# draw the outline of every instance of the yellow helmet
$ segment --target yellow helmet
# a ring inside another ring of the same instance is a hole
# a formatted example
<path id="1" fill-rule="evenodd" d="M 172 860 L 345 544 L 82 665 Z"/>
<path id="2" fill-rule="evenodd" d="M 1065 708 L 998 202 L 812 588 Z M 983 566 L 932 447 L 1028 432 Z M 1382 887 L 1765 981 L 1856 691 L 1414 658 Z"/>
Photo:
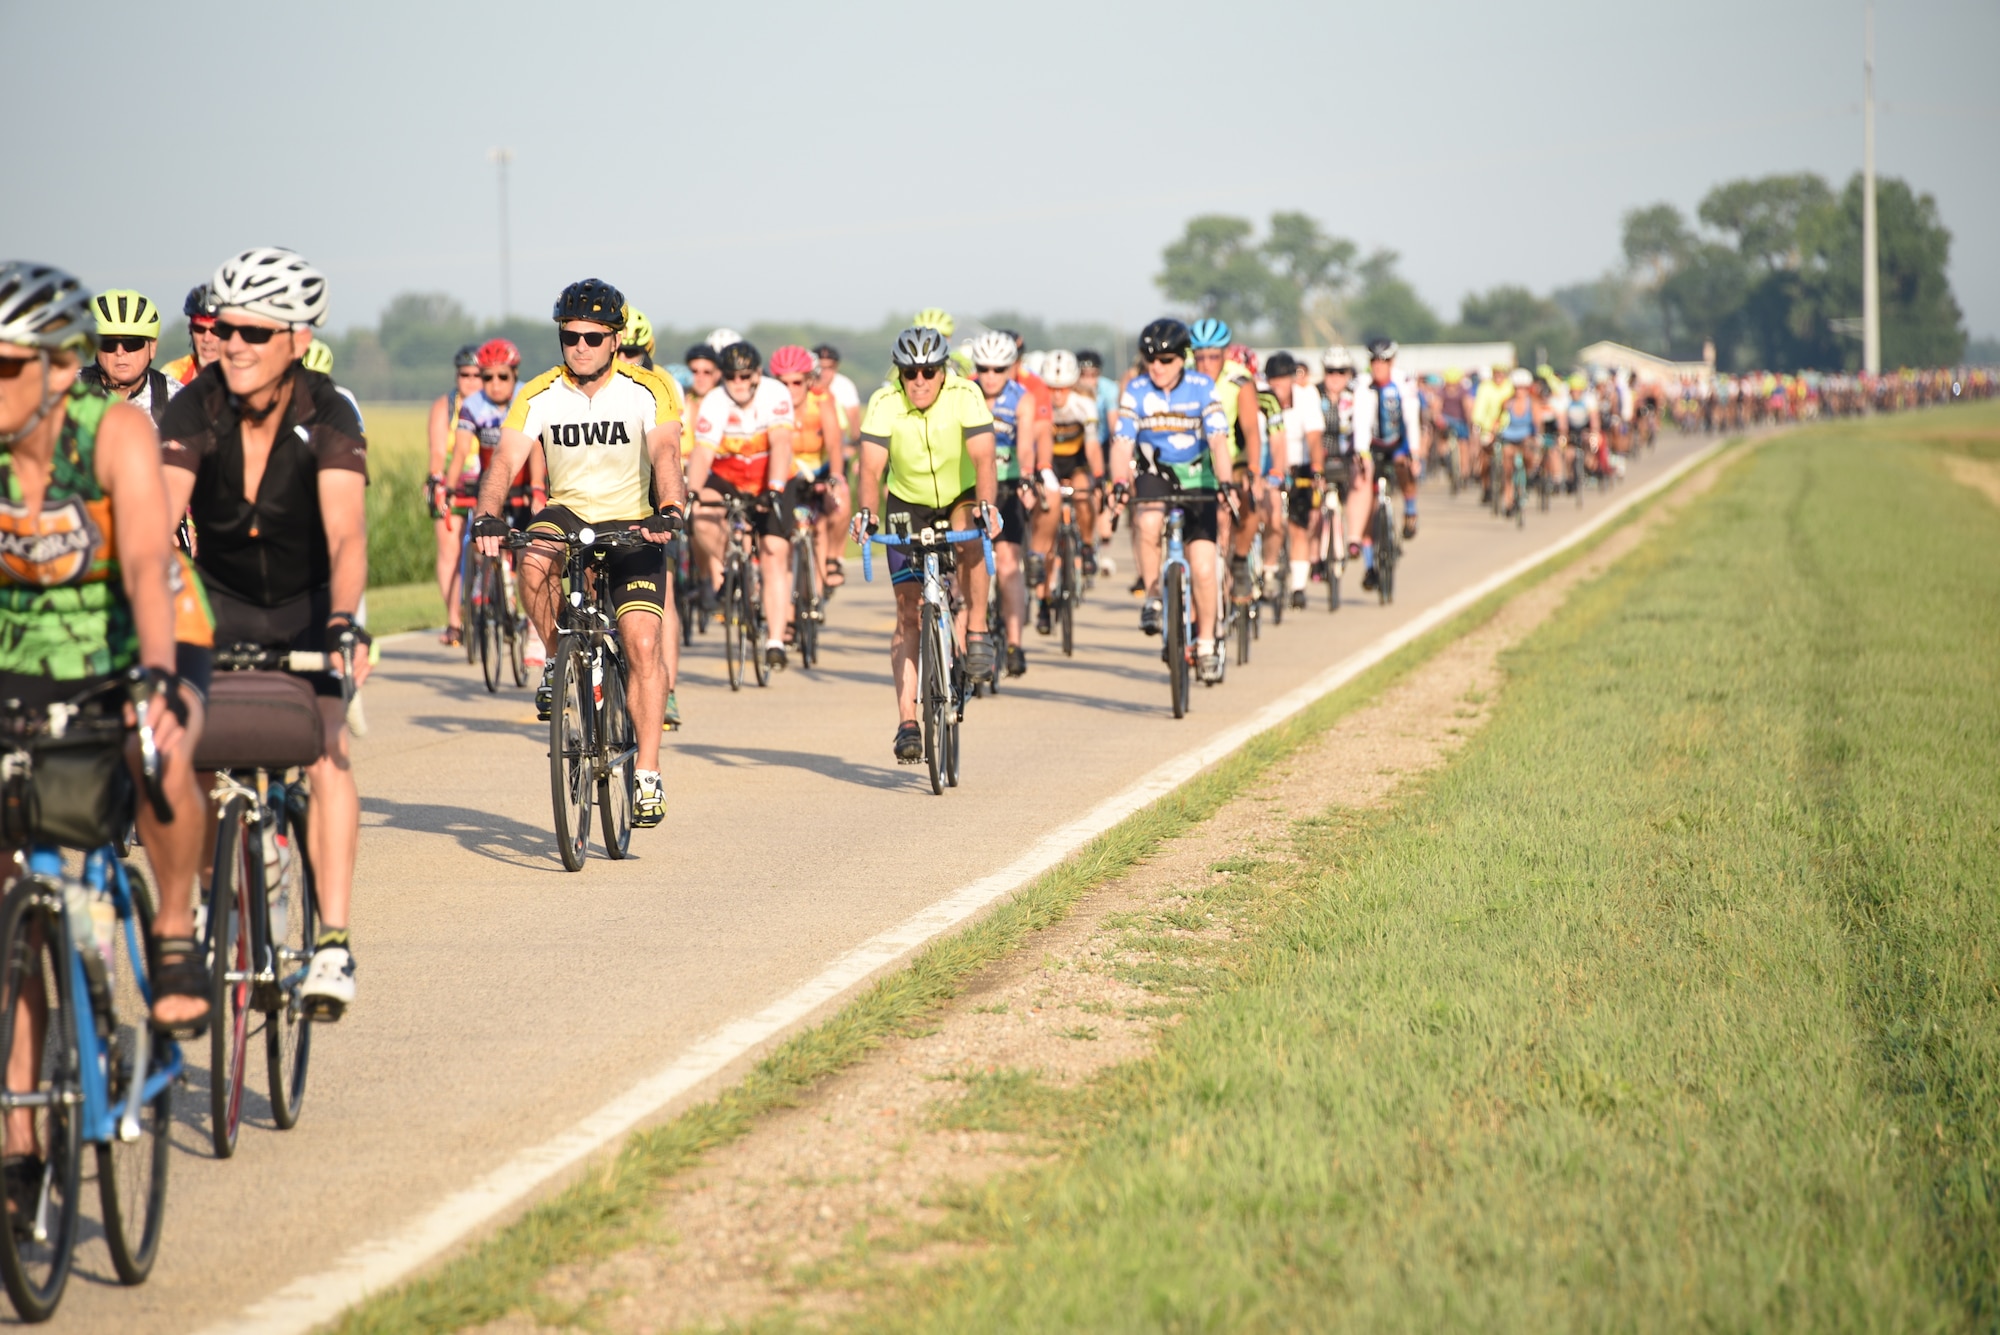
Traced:
<path id="1" fill-rule="evenodd" d="M 625 308 L 625 323 L 620 340 L 621 348 L 642 348 L 650 356 L 655 349 L 656 339 L 654 330 L 647 316 L 637 308 L 627 304 Z"/>
<path id="2" fill-rule="evenodd" d="M 912 324 L 918 327 L 927 327 L 935 329 L 948 340 L 955 331 L 955 323 L 951 315 L 940 308 L 932 307 L 921 310 L 913 317 Z"/>
<path id="3" fill-rule="evenodd" d="M 316 337 L 311 340 L 308 348 L 301 358 L 301 363 L 306 369 L 324 374 L 331 375 L 334 361 L 333 352 L 325 342 Z"/>
<path id="4" fill-rule="evenodd" d="M 98 336 L 133 336 L 157 340 L 161 332 L 162 320 L 158 309 L 145 295 L 133 290 L 113 289 L 98 294 L 91 302 Z"/>

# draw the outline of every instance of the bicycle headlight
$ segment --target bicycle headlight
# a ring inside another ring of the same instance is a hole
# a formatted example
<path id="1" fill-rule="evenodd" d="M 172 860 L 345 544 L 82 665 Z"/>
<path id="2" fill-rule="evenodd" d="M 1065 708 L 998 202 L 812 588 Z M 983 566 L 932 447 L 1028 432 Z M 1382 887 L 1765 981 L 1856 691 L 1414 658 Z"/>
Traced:
<path id="1" fill-rule="evenodd" d="M 586 547 L 590 546 L 594 543 L 596 536 L 594 528 L 587 526 L 580 529 L 577 536 L 580 544 Z"/>

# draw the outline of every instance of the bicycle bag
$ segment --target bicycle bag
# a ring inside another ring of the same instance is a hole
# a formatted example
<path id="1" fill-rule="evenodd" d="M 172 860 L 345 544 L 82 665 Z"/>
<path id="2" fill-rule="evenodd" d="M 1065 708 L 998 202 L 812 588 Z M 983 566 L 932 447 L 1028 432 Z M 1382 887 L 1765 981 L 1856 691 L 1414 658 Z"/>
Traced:
<path id="1" fill-rule="evenodd" d="M 0 779 L 0 830 L 14 847 L 40 841 L 86 852 L 123 838 L 131 819 L 134 788 L 124 757 L 122 726 L 112 730 L 83 727 L 65 738 L 39 737 L 7 761 L 4 779 Z"/>
<path id="2" fill-rule="evenodd" d="M 257 768 L 276 771 L 316 763 L 323 755 L 322 721 L 311 684 L 299 677 L 271 671 L 218 672 L 213 677 L 205 727 L 194 761 L 200 770 Z"/>

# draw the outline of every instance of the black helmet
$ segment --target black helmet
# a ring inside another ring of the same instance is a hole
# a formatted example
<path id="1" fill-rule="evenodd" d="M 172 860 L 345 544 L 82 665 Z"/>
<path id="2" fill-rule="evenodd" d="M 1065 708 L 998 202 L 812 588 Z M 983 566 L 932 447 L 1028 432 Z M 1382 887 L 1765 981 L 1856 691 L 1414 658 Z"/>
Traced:
<path id="1" fill-rule="evenodd" d="M 938 330 L 929 326 L 913 326 L 902 331 L 898 336 L 892 350 L 892 360 L 897 368 L 929 367 L 942 364 L 947 358 L 949 351 L 945 338 Z"/>
<path id="2" fill-rule="evenodd" d="M 596 278 L 589 278 L 569 285 L 562 291 L 554 305 L 552 319 L 559 324 L 574 319 L 602 324 L 613 329 L 622 329 L 626 321 L 624 297 L 616 288 Z"/>
<path id="3" fill-rule="evenodd" d="M 761 369 L 762 360 L 759 351 L 748 341 L 739 340 L 723 348 L 717 356 L 717 364 L 726 377 L 746 372 Z"/>
<path id="4" fill-rule="evenodd" d="M 1399 347 L 1395 340 L 1385 337 L 1371 340 L 1366 347 L 1371 361 L 1393 361 L 1399 353 Z"/>
<path id="5" fill-rule="evenodd" d="M 842 360 L 838 348 L 830 343 L 822 343 L 813 349 L 814 355 L 823 360 L 829 360 L 837 364 Z"/>
<path id="6" fill-rule="evenodd" d="M 1103 360 L 1101 354 L 1091 349 L 1081 349 L 1075 353 L 1079 366 L 1095 368 L 1101 371 L 1103 367 Z"/>
<path id="7" fill-rule="evenodd" d="M 682 359 L 683 363 L 691 366 L 698 361 L 703 361 L 719 366 L 717 350 L 705 342 L 692 344 L 685 352 Z"/>
<path id="8" fill-rule="evenodd" d="M 1295 358 L 1288 352 L 1281 350 L 1272 354 L 1266 361 L 1264 369 L 1267 381 L 1271 382 L 1291 378 L 1296 372 L 1298 364 Z"/>
<path id="9" fill-rule="evenodd" d="M 183 316 L 191 319 L 197 316 L 214 316 L 217 309 L 214 303 L 209 285 L 203 284 L 191 288 L 184 299 L 183 308 Z"/>
<path id="10" fill-rule="evenodd" d="M 1143 329 L 1138 339 L 1138 347 L 1142 356 L 1149 358 L 1161 355 L 1185 355 L 1190 339 L 1189 328 L 1181 321 L 1171 317 L 1163 317 L 1152 322 Z"/>
<path id="11" fill-rule="evenodd" d="M 454 367 L 459 369 L 478 366 L 479 344 L 466 344 L 459 348 L 454 356 Z"/>

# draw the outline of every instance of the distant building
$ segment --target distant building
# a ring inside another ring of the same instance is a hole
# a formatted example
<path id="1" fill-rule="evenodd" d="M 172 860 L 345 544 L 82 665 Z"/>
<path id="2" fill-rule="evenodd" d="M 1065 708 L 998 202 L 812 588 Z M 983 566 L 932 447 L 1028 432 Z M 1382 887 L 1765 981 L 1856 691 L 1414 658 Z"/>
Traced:
<path id="1" fill-rule="evenodd" d="M 1518 364 L 1516 346 L 1508 342 L 1492 343 L 1457 343 L 1401 344 L 1395 365 L 1402 374 L 1422 376 L 1455 368 L 1468 373 L 1483 367 L 1503 366 L 1510 369 Z M 1284 348 L 1303 363 L 1318 368 L 1326 350 L 1324 346 Z M 1357 367 L 1365 373 L 1369 355 L 1365 346 L 1355 345 L 1348 349 Z M 1255 349 L 1261 365 L 1278 347 Z"/>
<path id="2" fill-rule="evenodd" d="M 1591 344 L 1578 351 L 1577 362 L 1592 372 L 1625 370 L 1641 376 L 1667 381 L 1678 381 L 1686 377 L 1703 383 L 1713 377 L 1713 362 L 1683 362 L 1666 359 L 1608 340 Z"/>

